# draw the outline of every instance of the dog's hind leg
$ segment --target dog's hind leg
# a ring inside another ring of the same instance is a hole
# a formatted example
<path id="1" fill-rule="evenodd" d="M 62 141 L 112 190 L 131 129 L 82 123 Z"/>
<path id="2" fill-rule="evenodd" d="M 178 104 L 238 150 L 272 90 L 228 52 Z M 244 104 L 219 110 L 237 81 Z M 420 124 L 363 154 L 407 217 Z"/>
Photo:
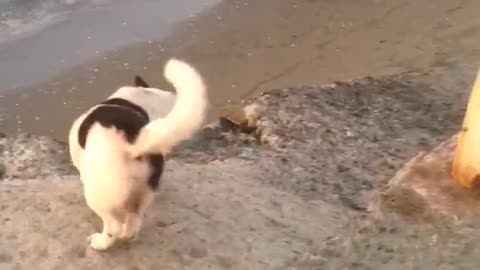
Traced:
<path id="1" fill-rule="evenodd" d="M 122 226 L 114 215 L 110 214 L 103 213 L 100 216 L 103 222 L 103 229 L 101 233 L 96 233 L 89 236 L 88 239 L 90 246 L 96 250 L 105 250 L 112 246 L 120 235 L 122 230 Z"/>
<path id="2" fill-rule="evenodd" d="M 147 209 L 153 200 L 153 191 L 146 191 L 143 195 L 136 198 L 137 202 L 136 201 L 137 207 L 131 208 L 133 207 L 128 207 L 130 211 L 128 211 L 125 218 L 125 222 L 123 225 L 122 234 L 121 238 L 125 239 L 129 239 L 131 240 L 135 239 L 142 226 L 144 216 Z"/>
<path id="3" fill-rule="evenodd" d="M 128 213 L 126 217 L 126 221 L 123 227 L 122 237 L 123 239 L 134 240 L 139 232 L 143 222 L 143 214 L 135 213 Z"/>

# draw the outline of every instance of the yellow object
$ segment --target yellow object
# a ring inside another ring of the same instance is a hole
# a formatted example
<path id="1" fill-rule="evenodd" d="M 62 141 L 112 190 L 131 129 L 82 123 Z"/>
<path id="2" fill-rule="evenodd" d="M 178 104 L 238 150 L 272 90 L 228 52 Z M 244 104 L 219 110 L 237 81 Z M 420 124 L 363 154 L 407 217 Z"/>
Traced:
<path id="1" fill-rule="evenodd" d="M 463 186 L 469 188 L 473 187 L 477 179 L 480 179 L 480 69 L 479 71 L 474 84 L 470 96 L 461 132 L 459 134 L 458 140 L 453 160 L 452 169 L 452 176 L 454 180 Z"/>

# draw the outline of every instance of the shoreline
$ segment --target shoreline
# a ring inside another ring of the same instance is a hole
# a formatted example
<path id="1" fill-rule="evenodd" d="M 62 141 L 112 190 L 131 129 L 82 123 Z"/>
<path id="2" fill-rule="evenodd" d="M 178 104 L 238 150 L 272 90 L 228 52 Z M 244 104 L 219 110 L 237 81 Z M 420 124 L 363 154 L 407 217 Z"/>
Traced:
<path id="1" fill-rule="evenodd" d="M 50 136 L 64 140 L 72 120 L 91 105 L 107 96 L 122 84 L 130 84 L 136 72 L 143 76 L 153 85 L 160 88 L 171 89 L 161 76 L 164 63 L 170 57 L 178 57 L 189 61 L 202 72 L 209 86 L 213 119 L 222 106 L 237 103 L 264 90 L 299 85 L 313 85 L 356 78 L 394 74 L 409 70 L 420 71 L 447 65 L 474 64 L 480 60 L 480 53 L 476 48 L 478 32 L 474 19 L 469 21 L 480 2 L 469 2 L 460 7 L 449 1 L 440 1 L 433 7 L 429 1 L 423 0 L 414 4 L 404 0 L 393 6 L 372 1 L 371 6 L 339 2 L 326 5 L 314 1 L 266 0 L 268 1 L 224 2 L 192 19 L 178 25 L 164 41 L 139 44 L 113 52 L 65 71 L 46 81 L 0 98 L 0 129 L 12 135 L 18 131 Z M 405 16 L 413 19 L 405 24 Z M 255 19 L 246 20 L 247 14 Z M 461 40 L 454 44 L 450 40 Z"/>
<path id="2" fill-rule="evenodd" d="M 255 1 L 227 1 L 192 21 L 178 25 L 166 41 L 140 44 L 114 52 L 65 71 L 46 81 L 0 99 L 0 219 L 2 226 L 0 253 L 0 268 L 31 269 L 105 269 L 234 270 L 403 269 L 407 268 L 456 270 L 461 269 L 480 269 L 479 220 L 442 215 L 409 193 L 396 192 L 396 201 L 379 201 L 376 209 L 370 208 L 403 164 L 422 151 L 429 151 L 456 133 L 460 128 L 480 56 L 477 46 L 480 35 L 476 11 L 480 9 L 480 1 L 453 2 L 448 0 L 428 1 L 397 0 L 394 4 L 373 0 L 363 3 L 352 1 L 275 0 Z M 225 116 L 226 120 L 209 125 L 169 156 L 161 186 L 137 241 L 117 246 L 106 254 L 92 251 L 84 241 L 88 235 L 101 229 L 100 221 L 85 204 L 78 173 L 71 165 L 65 138 L 71 119 L 122 84 L 130 83 L 137 72 L 154 86 L 170 89 L 159 75 L 166 59 L 172 56 L 187 59 L 202 72 L 211 88 L 212 119 Z M 236 124 L 246 120 L 238 116 L 240 99 L 245 98 L 262 108 L 256 127 L 243 129 Z M 220 112 L 224 104 L 232 111 Z"/>
<path id="3" fill-rule="evenodd" d="M 132 45 L 165 38 L 175 25 L 196 16 L 203 11 L 212 8 L 221 0 L 180 0 L 173 2 L 165 0 L 152 1 L 144 0 L 135 1 L 87 0 L 81 3 L 76 0 L 47 0 L 42 2 L 32 2 L 18 3 L 17 10 L 10 12 L 3 10 L 0 19 L 0 35 L 2 29 L 11 32 L 10 40 L 0 40 L 0 57 L 2 64 L 0 68 L 0 94 L 12 88 L 30 88 L 50 79 L 63 72 L 102 57 L 105 52 L 113 52 Z M 130 16 L 133 14 L 141 14 L 141 16 Z M 12 0 L 5 0 L 15 5 Z M 42 26 L 42 19 L 46 21 Z"/>

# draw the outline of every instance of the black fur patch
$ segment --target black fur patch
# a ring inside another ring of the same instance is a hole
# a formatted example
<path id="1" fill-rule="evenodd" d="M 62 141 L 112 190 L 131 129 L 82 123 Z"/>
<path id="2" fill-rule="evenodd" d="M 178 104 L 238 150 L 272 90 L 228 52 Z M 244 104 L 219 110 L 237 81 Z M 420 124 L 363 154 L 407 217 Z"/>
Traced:
<path id="1" fill-rule="evenodd" d="M 151 172 L 150 176 L 148 180 L 148 185 L 154 190 L 158 188 L 161 176 L 162 176 L 165 160 L 164 161 L 164 156 L 161 154 L 151 154 L 153 155 L 148 155 L 147 158 L 149 162 L 149 166 L 151 170 Z"/>
<path id="2" fill-rule="evenodd" d="M 114 127 L 121 131 L 123 131 L 128 142 L 133 143 L 138 135 L 141 128 L 150 121 L 129 108 L 117 106 L 99 106 L 90 113 L 84 120 L 80 126 L 78 133 L 78 141 L 81 147 L 85 148 L 86 143 L 89 131 L 93 124 L 98 123 L 104 127 Z"/>
<path id="3" fill-rule="evenodd" d="M 146 111 L 141 107 L 125 99 L 119 98 L 111 98 L 113 99 L 109 99 L 99 104 L 114 105 L 120 106 L 124 107 L 129 108 L 134 111 L 140 114 L 146 119 L 149 121 L 149 117 Z"/>
<path id="4" fill-rule="evenodd" d="M 134 86 L 137 87 L 149 88 L 149 85 L 144 81 L 146 80 L 142 80 L 144 79 L 137 75 L 136 74 L 134 82 Z"/>

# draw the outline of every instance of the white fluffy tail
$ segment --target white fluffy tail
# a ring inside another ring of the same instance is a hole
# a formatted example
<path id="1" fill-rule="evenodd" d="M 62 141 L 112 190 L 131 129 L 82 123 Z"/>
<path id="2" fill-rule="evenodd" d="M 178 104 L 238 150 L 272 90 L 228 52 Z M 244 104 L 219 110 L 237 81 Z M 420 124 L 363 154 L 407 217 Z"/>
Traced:
<path id="1" fill-rule="evenodd" d="M 154 120 L 144 127 L 141 131 L 136 141 L 133 145 L 132 154 L 136 156 L 144 154 L 160 153 L 167 154 L 171 151 L 171 149 L 184 140 L 190 139 L 201 127 L 205 117 L 208 104 L 207 98 L 206 87 L 200 74 L 191 66 L 187 63 L 176 59 L 172 59 L 167 62 L 164 71 L 164 75 L 169 82 L 176 88 L 177 95 L 175 105 L 166 117 Z"/>

